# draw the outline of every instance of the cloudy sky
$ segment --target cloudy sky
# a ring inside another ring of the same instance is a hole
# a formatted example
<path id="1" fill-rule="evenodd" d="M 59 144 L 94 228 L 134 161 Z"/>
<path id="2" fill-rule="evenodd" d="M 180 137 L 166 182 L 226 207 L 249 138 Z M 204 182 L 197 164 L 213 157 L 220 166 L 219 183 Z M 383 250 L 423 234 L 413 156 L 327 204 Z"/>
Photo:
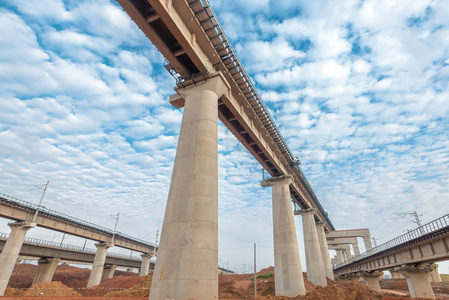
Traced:
<path id="1" fill-rule="evenodd" d="M 378 245 L 415 228 L 417 224 L 393 214 L 418 212 L 423 224 L 449 213 L 449 85 L 449 2 L 442 0 L 343 0 L 339 1 L 265 0 L 210 1 L 233 45 L 294 155 L 300 156 L 303 170 L 336 229 L 369 228 Z M 153 242 L 157 231 L 161 228 L 182 113 L 168 104 L 168 96 L 173 94 L 174 80 L 163 67 L 163 58 L 116 2 L 111 0 L 0 0 L 0 192 L 35 203 L 39 201 L 42 191 L 34 186 L 50 182 L 44 201 L 46 207 L 110 228 L 114 226 L 113 214 L 120 212 L 118 231 Z M 221 123 L 219 129 L 219 256 L 221 264 L 240 271 L 252 263 L 252 244 L 258 244 L 258 268 L 273 265 L 271 201 L 271 190 L 261 188 L 262 168 Z M 27 236 L 47 239 L 61 239 L 61 235 L 41 229 L 32 229 Z M 305 270 L 301 217 L 297 215 L 296 220 L 300 249 Z M 0 219 L 0 232 L 9 232 L 6 219 Z M 80 244 L 84 241 L 68 236 L 66 244 Z M 449 273 L 449 266 L 443 266 L 442 273 Z"/>

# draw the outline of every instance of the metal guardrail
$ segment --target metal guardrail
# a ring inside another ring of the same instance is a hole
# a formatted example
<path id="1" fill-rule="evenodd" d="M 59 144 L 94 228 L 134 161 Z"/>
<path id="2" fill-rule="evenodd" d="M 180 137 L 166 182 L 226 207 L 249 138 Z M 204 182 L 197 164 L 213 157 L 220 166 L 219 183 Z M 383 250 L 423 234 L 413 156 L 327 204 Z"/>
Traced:
<path id="1" fill-rule="evenodd" d="M 0 192 L 0 202 L 2 198 L 17 203 L 17 204 L 28 208 L 33 211 L 39 210 L 39 215 L 45 214 L 56 217 L 60 219 L 65 220 L 72 223 L 102 232 L 111 236 L 114 234 L 112 230 L 99 225 L 76 218 L 47 208 L 43 206 L 40 206 L 27 201 L 4 194 Z M 120 232 L 116 232 L 114 237 L 124 239 L 154 248 L 154 244 L 145 241 L 140 239 L 129 236 Z"/>
<path id="2" fill-rule="evenodd" d="M 31 238 L 25 237 L 24 242 L 27 243 L 38 245 L 43 245 L 58 248 L 68 249 L 71 250 L 83 252 L 96 253 L 96 249 L 89 248 L 78 246 L 66 244 L 58 242 L 49 241 L 35 238 Z M 109 257 L 116 257 L 130 259 L 139 259 L 141 258 L 136 257 L 131 254 L 131 255 L 122 254 L 120 253 L 108 252 L 107 255 Z M 9 234 L 0 232 L 0 238 L 8 239 L 9 235 Z"/>
<path id="3" fill-rule="evenodd" d="M 359 255 L 355 256 L 348 260 L 340 264 L 336 265 L 334 269 L 340 268 L 368 257 L 397 246 L 438 230 L 449 226 L 449 214 L 446 215 L 419 227 L 400 236 L 378 246 Z"/>
<path id="4" fill-rule="evenodd" d="M 251 79 L 244 68 L 226 34 L 215 12 L 210 4 L 209 0 L 195 0 L 188 3 L 191 8 L 195 3 L 200 2 L 209 19 L 214 21 L 212 21 L 216 35 L 212 37 L 208 36 L 211 40 L 218 38 L 224 47 L 222 51 L 226 51 L 226 55 L 221 55 L 221 60 L 229 71 L 230 68 L 238 72 L 232 77 L 237 81 L 234 76 L 238 74 L 243 79 L 243 83 L 238 87 L 264 126 L 278 148 L 279 149 L 301 183 L 333 231 L 335 229 L 326 212 L 321 205 L 313 190 L 299 166 L 295 163 L 296 160 L 280 132 L 277 126 L 253 84 Z M 225 60 L 231 60 L 231 63 L 224 63 Z M 250 91 L 246 93 L 242 91 L 247 89 Z"/>

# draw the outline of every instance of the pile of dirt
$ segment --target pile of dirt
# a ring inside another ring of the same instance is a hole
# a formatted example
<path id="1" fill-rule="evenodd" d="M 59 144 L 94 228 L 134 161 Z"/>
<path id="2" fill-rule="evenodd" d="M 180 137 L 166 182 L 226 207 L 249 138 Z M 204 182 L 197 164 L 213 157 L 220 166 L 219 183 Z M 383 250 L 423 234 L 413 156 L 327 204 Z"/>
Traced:
<path id="1" fill-rule="evenodd" d="M 362 299 L 365 300 L 379 300 L 382 295 L 369 288 L 363 284 L 347 281 L 349 282 L 341 282 L 326 287 L 316 286 L 314 290 L 308 293 L 304 296 L 299 296 L 292 299 L 296 300 L 358 300 Z"/>
<path id="2" fill-rule="evenodd" d="M 134 287 L 140 284 L 146 277 L 134 276 L 127 276 L 119 275 L 109 279 L 106 279 L 98 285 L 87 289 L 82 288 L 78 290 L 81 295 L 86 296 L 103 296 L 113 291 L 118 290 L 129 289 Z"/>
<path id="3" fill-rule="evenodd" d="M 14 288 L 20 289 L 21 288 L 26 288 L 30 287 L 33 281 L 35 275 L 37 271 L 37 265 L 25 264 L 16 264 L 10 278 L 10 280 L 8 284 L 9 287 Z"/>
<path id="4" fill-rule="evenodd" d="M 22 296 L 36 296 L 40 297 L 53 296 L 82 296 L 71 288 L 70 288 L 58 281 L 54 281 L 50 282 L 42 282 L 33 286 L 26 291 Z"/>
<path id="5" fill-rule="evenodd" d="M 106 297 L 149 297 L 149 294 L 152 280 L 153 276 L 152 274 L 146 276 L 137 278 L 142 279 L 131 287 L 123 290 L 109 292 L 109 293 L 105 294 Z"/>
<path id="6" fill-rule="evenodd" d="M 381 289 L 385 289 L 394 290 L 404 291 L 408 292 L 409 291 L 407 283 L 405 278 L 400 278 L 402 279 L 385 279 L 379 280 L 379 285 Z"/>
<path id="7" fill-rule="evenodd" d="M 81 289 L 86 287 L 90 273 L 90 269 L 74 267 L 66 264 L 61 264 L 56 269 L 53 277 L 53 281 L 59 281 L 65 285 L 72 288 Z M 35 275 L 37 271 L 37 266 L 30 264 L 16 264 L 15 266 L 9 282 L 8 287 L 15 289 L 26 289 L 31 287 Z M 138 277 L 137 273 L 115 270 L 114 276 L 129 277 Z M 127 281 L 124 278 L 123 281 Z"/>

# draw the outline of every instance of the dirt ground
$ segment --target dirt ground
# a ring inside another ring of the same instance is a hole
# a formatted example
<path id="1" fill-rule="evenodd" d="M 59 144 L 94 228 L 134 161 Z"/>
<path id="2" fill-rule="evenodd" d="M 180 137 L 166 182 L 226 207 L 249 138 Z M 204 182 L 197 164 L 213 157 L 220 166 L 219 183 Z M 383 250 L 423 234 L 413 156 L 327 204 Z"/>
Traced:
<path id="1" fill-rule="evenodd" d="M 20 264 L 15 267 L 5 295 L 0 299 L 21 300 L 35 299 L 62 300 L 102 300 L 106 297 L 118 297 L 124 300 L 139 300 L 148 299 L 149 291 L 151 286 L 152 274 L 141 278 L 135 273 L 117 271 L 112 279 L 103 280 L 100 285 L 90 288 L 85 288 L 91 270 L 78 268 L 66 265 L 61 265 L 57 268 L 52 282 L 44 282 L 30 287 L 37 269 L 35 265 Z M 328 279 L 328 286 L 324 288 L 313 284 L 307 280 L 307 274 L 303 273 L 307 295 L 293 298 L 274 296 L 275 290 L 274 276 L 257 279 L 257 293 L 258 299 L 275 300 L 285 300 L 290 299 L 299 300 L 393 300 L 410 299 L 405 279 L 385 279 L 380 281 L 382 293 L 375 292 L 362 283 L 348 282 L 338 282 Z M 233 275 L 219 275 L 219 296 L 220 300 L 254 299 L 254 280 L 252 274 L 235 274 Z M 449 300 L 449 280 L 432 284 L 438 300 Z M 274 272 L 274 267 L 270 267 L 259 272 L 258 274 L 268 274 Z"/>

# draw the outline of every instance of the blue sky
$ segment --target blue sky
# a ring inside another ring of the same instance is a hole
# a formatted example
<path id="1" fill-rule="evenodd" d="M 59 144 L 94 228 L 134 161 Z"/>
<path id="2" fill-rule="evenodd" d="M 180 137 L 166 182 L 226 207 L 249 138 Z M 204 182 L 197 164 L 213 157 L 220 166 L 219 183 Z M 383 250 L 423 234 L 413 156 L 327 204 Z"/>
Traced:
<path id="1" fill-rule="evenodd" d="M 246 70 L 251 77 L 294 155 L 300 156 L 302 168 L 323 206 L 337 229 L 369 228 L 379 244 L 414 228 L 415 224 L 404 219 L 394 219 L 394 213 L 418 211 L 424 224 L 449 212 L 449 85 L 449 2 L 441 0 L 397 1 L 363 0 L 324 1 L 215 0 L 211 3 Z M 173 94 L 174 80 L 163 67 L 163 58 L 115 1 L 106 0 L 0 0 L 0 192 L 37 203 L 42 191 L 31 188 L 51 180 L 44 202 L 46 207 L 110 228 L 114 226 L 113 214 L 120 212 L 118 231 L 151 241 L 161 227 L 182 112 L 168 105 L 168 96 Z M 261 167 L 221 123 L 219 129 L 219 256 L 222 263 L 241 270 L 244 264 L 252 264 L 252 246 L 255 241 L 259 247 L 258 265 L 262 268 L 273 264 L 272 238 L 271 191 L 260 186 Z M 50 239 L 59 238 L 51 232 L 34 228 L 27 236 Z M 304 270 L 304 261 L 301 218 L 296 219 Z M 69 236 L 64 242 L 78 244 L 84 241 Z M 8 233 L 7 220 L 1 220 L 0 230 Z M 449 266 L 444 266 L 442 273 L 449 273 Z"/>

